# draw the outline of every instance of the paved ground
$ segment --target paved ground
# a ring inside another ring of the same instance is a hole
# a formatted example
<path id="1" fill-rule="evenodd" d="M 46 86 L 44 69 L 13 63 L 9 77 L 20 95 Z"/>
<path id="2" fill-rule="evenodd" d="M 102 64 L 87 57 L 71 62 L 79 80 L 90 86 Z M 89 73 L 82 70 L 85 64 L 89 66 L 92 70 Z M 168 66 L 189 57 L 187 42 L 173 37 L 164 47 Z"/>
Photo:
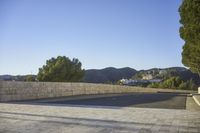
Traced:
<path id="1" fill-rule="evenodd" d="M 75 98 L 71 97 L 71 98 L 64 97 L 66 98 L 54 99 L 39 100 L 31 101 L 25 101 L 25 103 L 29 103 L 36 104 L 38 103 L 43 104 L 52 104 L 59 105 L 57 104 L 64 105 L 68 105 L 74 106 L 72 105 L 85 106 L 90 106 L 88 105 L 94 106 L 98 106 L 117 107 L 134 107 L 153 108 L 157 108 L 176 109 L 185 109 L 186 107 L 186 100 L 187 94 L 173 93 L 134 93 L 132 94 L 115 94 L 101 95 L 97 95 L 79 96 Z"/>
<path id="2" fill-rule="evenodd" d="M 200 114 L 200 106 L 197 105 L 192 96 L 188 96 L 186 102 L 186 110 L 195 111 L 199 111 Z"/>
<path id="3" fill-rule="evenodd" d="M 200 94 L 194 94 L 193 97 L 196 103 L 200 106 Z"/>
<path id="4" fill-rule="evenodd" d="M 199 107 L 193 102 L 192 97 L 188 97 L 186 101 L 186 109 L 171 109 L 141 108 L 122 106 L 93 106 L 84 104 L 80 105 L 72 106 L 66 106 L 66 104 L 58 104 L 58 106 L 55 106 L 56 104 L 33 105 L 29 104 L 12 104 L 0 103 L 0 133 L 42 133 L 49 133 L 53 132 L 60 133 L 66 132 L 67 133 L 111 133 L 132 133 L 137 132 L 141 133 L 152 132 L 152 133 L 163 132 L 167 133 L 170 132 L 174 133 L 183 132 L 200 133 L 200 114 Z M 180 95 L 178 96 L 174 96 L 170 98 L 166 98 L 165 100 L 155 101 L 153 102 L 164 102 L 166 99 L 168 102 L 171 100 L 177 103 L 181 103 L 182 102 L 177 102 Z M 151 102 L 144 102 L 144 104 L 151 104 Z M 89 99 L 88 98 L 81 98 L 83 99 Z M 133 105 L 139 105 L 138 103 Z"/>

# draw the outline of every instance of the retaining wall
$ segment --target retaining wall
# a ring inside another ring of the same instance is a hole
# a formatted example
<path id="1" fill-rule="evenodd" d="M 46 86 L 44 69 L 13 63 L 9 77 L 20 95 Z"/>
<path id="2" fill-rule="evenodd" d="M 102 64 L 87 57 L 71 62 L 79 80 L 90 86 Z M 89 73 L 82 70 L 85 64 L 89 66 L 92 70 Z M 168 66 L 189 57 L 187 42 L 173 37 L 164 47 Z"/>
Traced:
<path id="1" fill-rule="evenodd" d="M 60 97 L 67 96 L 81 95 L 92 94 L 98 94 L 119 93 L 124 93 L 143 92 L 152 92 L 163 91 L 162 89 L 144 88 L 127 86 L 113 85 L 98 84 L 84 83 L 68 83 L 48 82 L 24 82 L 4 81 L 0 81 L 0 102 L 12 101 L 23 100 L 37 99 L 48 98 Z M 175 91 L 177 90 L 173 90 L 165 89 L 164 90 L 165 91 Z"/>

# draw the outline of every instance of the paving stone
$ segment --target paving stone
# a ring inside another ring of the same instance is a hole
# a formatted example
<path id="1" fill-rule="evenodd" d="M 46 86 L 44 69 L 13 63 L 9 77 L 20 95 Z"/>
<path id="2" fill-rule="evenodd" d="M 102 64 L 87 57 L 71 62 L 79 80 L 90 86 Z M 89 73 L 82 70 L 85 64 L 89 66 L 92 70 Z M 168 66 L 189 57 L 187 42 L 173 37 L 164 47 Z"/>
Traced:
<path id="1" fill-rule="evenodd" d="M 133 133 L 131 132 L 138 133 L 155 133 L 159 132 L 170 133 L 186 132 L 199 133 L 200 131 L 200 113 L 198 110 L 166 109 L 142 108 L 135 108 L 131 107 L 119 108 L 97 107 L 91 106 L 70 106 L 40 105 L 18 104 L 10 104 L 0 103 L 0 133 L 17 133 L 15 132 L 24 133 L 50 133 L 54 132 L 59 133 Z"/>

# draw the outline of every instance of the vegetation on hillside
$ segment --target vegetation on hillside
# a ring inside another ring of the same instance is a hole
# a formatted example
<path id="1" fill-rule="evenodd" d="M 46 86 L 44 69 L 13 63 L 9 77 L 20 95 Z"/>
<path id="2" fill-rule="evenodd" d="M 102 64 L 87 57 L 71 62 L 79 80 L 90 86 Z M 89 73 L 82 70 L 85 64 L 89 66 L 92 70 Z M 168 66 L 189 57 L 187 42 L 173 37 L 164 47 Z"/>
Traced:
<path id="1" fill-rule="evenodd" d="M 185 81 L 178 76 L 176 77 L 172 77 L 163 81 L 164 82 L 158 83 L 153 83 L 148 85 L 148 87 L 153 88 L 165 88 L 174 89 L 189 90 L 197 90 L 197 85 L 194 84 L 196 83 L 192 82 L 194 81 L 190 79 L 190 80 Z"/>
<path id="2" fill-rule="evenodd" d="M 167 68 L 163 69 L 155 68 L 147 70 L 142 70 L 137 72 L 132 78 L 133 79 L 143 79 L 144 77 L 148 77 L 148 76 L 152 78 L 153 79 L 162 79 L 163 81 L 168 79 L 172 77 L 179 77 L 184 81 L 194 80 L 192 81 L 197 85 L 199 85 L 200 83 L 200 79 L 198 75 L 193 73 L 189 70 L 185 68 L 181 67 L 170 67 L 172 68 Z"/>
<path id="3" fill-rule="evenodd" d="M 36 81 L 36 77 L 38 76 L 35 75 L 27 75 L 25 79 L 25 81 L 31 82 L 32 81 Z"/>
<path id="4" fill-rule="evenodd" d="M 86 70 L 85 75 L 83 80 L 84 82 L 95 83 L 107 83 L 112 84 L 123 78 L 128 78 L 128 79 L 130 78 L 138 72 L 134 69 L 128 67 L 124 68 L 116 69 L 118 68 L 109 67 L 108 68 L 97 70 L 96 69 Z"/>
<path id="5" fill-rule="evenodd" d="M 51 80 L 51 81 L 66 82 L 80 81 L 80 80 L 84 82 L 95 83 L 116 84 L 120 84 L 120 79 L 125 78 L 130 79 L 128 78 L 143 80 L 141 79 L 145 76 L 151 75 L 152 79 L 162 79 L 163 82 L 159 83 L 154 83 L 150 84 L 150 82 L 138 84 L 136 85 L 139 86 L 145 87 L 162 88 L 183 89 L 191 89 L 189 90 L 197 89 L 197 86 L 200 85 L 200 79 L 198 75 L 193 73 L 189 70 L 185 68 L 181 67 L 175 67 L 163 69 L 157 68 L 155 68 L 147 70 L 136 71 L 135 69 L 129 68 L 124 68 L 118 69 L 110 67 L 104 69 L 98 70 L 92 69 L 94 70 L 87 70 L 86 69 L 84 77 L 83 75 L 77 80 L 67 80 L 67 78 L 59 81 L 57 79 Z M 36 75 L 13 76 L 9 75 L 2 75 L 4 76 L 0 76 L 0 80 L 6 80 L 25 81 L 38 81 Z M 58 72 L 61 71 L 61 69 L 58 70 L 60 71 L 56 71 L 56 68 L 52 69 L 51 67 L 51 71 L 54 70 L 54 72 Z M 50 74 L 53 78 L 56 74 L 52 72 L 50 72 Z M 62 67 L 66 68 L 61 72 L 69 68 L 64 67 L 65 65 Z M 82 70 L 81 75 L 84 70 L 80 69 L 78 70 Z M 73 74 L 71 72 L 67 73 L 69 74 Z M 50 81 L 50 80 L 44 80 L 46 81 Z M 50 70 L 50 66 L 48 69 Z M 47 69 L 46 72 L 47 74 Z M 69 75 L 67 76 L 70 77 Z M 70 76 L 73 77 L 72 75 Z M 38 80 L 41 81 L 43 80 Z"/>
<path id="6" fill-rule="evenodd" d="M 137 74 L 132 77 L 132 79 L 142 79 L 149 76 L 150 77 L 152 77 L 154 79 L 164 79 L 164 80 L 169 78 L 173 76 L 179 76 L 183 77 L 180 75 L 184 72 L 187 72 L 187 69 L 182 67 L 173 67 L 169 68 L 162 69 L 158 68 L 155 68 L 147 70 L 142 70 L 137 73 Z"/>

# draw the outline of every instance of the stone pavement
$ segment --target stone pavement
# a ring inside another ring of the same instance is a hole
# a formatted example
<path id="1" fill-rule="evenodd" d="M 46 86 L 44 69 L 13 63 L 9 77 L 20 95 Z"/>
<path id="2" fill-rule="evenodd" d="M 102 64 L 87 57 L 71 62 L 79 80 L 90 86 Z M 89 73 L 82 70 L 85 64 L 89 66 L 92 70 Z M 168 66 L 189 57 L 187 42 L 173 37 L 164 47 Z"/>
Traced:
<path id="1" fill-rule="evenodd" d="M 187 101 L 187 110 L 169 109 L 158 109 L 125 107 L 121 108 L 113 107 L 85 106 L 74 106 L 52 105 L 39 105 L 17 104 L 12 104 L 0 103 L 0 133 L 53 133 L 51 132 L 60 133 L 124 133 L 144 133 L 148 132 L 157 133 L 157 132 L 162 133 L 185 133 L 183 132 L 200 133 L 200 113 L 197 109 L 189 110 L 195 105 L 190 97 Z"/>
<path id="2" fill-rule="evenodd" d="M 196 103 L 191 95 L 188 95 L 186 102 L 186 109 L 192 111 L 199 111 L 200 113 L 200 105 L 199 107 L 197 103 Z"/>
<path id="3" fill-rule="evenodd" d="M 200 94 L 194 94 L 193 97 L 196 103 L 200 106 Z"/>

